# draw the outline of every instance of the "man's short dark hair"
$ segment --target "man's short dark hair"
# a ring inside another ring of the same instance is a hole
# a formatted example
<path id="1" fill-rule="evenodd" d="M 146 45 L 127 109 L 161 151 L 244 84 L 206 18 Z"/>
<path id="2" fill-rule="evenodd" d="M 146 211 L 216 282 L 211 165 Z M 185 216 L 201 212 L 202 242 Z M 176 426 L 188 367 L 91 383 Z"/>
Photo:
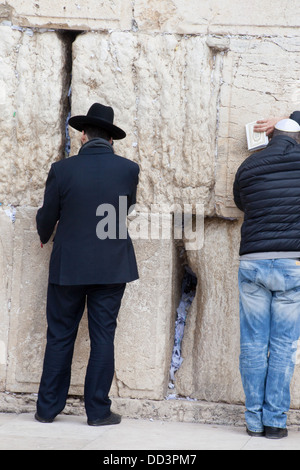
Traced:
<path id="1" fill-rule="evenodd" d="M 298 143 L 300 143 L 300 132 L 291 132 L 279 130 L 275 128 L 273 133 L 273 137 L 279 135 L 285 135 L 294 139 Z"/>
<path id="2" fill-rule="evenodd" d="M 109 132 L 104 129 L 93 126 L 86 126 L 84 129 L 84 131 L 87 136 L 89 140 L 96 138 L 102 138 L 108 141 L 111 139 L 111 134 L 110 136 Z"/>

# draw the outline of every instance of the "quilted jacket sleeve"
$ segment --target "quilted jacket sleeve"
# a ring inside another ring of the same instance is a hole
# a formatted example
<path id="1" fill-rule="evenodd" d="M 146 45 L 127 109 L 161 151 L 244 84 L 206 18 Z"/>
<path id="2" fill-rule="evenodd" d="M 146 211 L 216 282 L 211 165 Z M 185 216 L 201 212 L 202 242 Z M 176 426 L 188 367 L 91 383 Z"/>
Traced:
<path id="1" fill-rule="evenodd" d="M 237 207 L 242 211 L 244 210 L 243 208 L 241 199 L 240 194 L 240 190 L 238 180 L 238 172 L 235 177 L 235 179 L 233 187 L 233 191 L 234 201 Z"/>
<path id="2" fill-rule="evenodd" d="M 47 178 L 45 191 L 44 196 L 44 202 L 42 207 L 38 210 L 36 218 L 37 228 L 38 233 L 40 237 L 41 243 L 47 243 L 49 240 L 55 228 L 56 224 L 59 219 L 60 215 L 60 201 L 58 183 L 56 174 L 53 165 L 52 165 Z"/>
<path id="3" fill-rule="evenodd" d="M 300 126 L 300 111 L 295 111 L 290 115 L 290 119 L 291 119 L 295 120 Z"/>

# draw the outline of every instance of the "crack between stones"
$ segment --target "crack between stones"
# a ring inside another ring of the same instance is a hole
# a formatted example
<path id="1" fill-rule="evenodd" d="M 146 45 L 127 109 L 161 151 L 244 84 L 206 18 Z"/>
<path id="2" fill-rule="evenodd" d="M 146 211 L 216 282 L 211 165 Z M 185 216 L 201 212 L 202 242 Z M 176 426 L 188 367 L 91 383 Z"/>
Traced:
<path id="1" fill-rule="evenodd" d="M 62 103 L 61 122 L 62 130 L 62 134 L 64 137 L 61 150 L 61 158 L 68 158 L 70 155 L 70 151 L 71 149 L 69 132 L 68 127 L 68 123 L 71 116 L 71 106 L 72 84 L 73 55 L 73 44 L 78 36 L 84 33 L 83 31 L 73 30 L 61 30 L 57 32 L 64 44 L 65 50 L 65 61 L 64 68 L 65 70 L 63 87 L 61 103 Z"/>
<path id="2" fill-rule="evenodd" d="M 181 354 L 187 317 L 192 304 L 196 295 L 197 283 L 197 277 L 190 267 L 187 262 L 186 251 L 184 245 L 179 244 L 178 248 L 179 250 L 179 257 L 184 260 L 183 267 L 183 272 L 181 284 L 181 290 L 179 302 L 176 311 L 176 316 L 174 338 L 174 342 L 170 367 L 169 372 L 169 380 L 168 391 L 166 399 L 170 399 L 179 398 L 176 393 L 176 374 L 180 368 L 184 360 Z"/>

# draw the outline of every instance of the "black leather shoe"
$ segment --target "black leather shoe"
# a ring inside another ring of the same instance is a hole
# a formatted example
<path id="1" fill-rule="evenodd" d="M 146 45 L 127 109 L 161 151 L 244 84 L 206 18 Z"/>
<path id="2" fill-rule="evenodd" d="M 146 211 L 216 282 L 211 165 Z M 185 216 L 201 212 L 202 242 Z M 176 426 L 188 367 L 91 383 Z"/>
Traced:
<path id="1" fill-rule="evenodd" d="M 265 437 L 269 439 L 280 439 L 288 436 L 288 431 L 286 428 L 282 428 L 272 427 L 265 426 Z"/>
<path id="2" fill-rule="evenodd" d="M 53 421 L 53 419 L 46 419 L 42 418 L 37 414 L 39 413 L 35 413 L 35 416 L 34 416 L 36 420 L 42 423 L 52 423 Z"/>
<path id="3" fill-rule="evenodd" d="M 251 431 L 247 428 L 246 428 L 248 435 L 252 437 L 264 437 L 265 435 L 265 431 L 258 432 L 252 431 Z"/>
<path id="4" fill-rule="evenodd" d="M 120 423 L 122 418 L 121 415 L 111 412 L 111 414 L 106 418 L 94 420 L 88 420 L 88 425 L 93 426 L 98 426 L 113 425 L 118 424 Z"/>

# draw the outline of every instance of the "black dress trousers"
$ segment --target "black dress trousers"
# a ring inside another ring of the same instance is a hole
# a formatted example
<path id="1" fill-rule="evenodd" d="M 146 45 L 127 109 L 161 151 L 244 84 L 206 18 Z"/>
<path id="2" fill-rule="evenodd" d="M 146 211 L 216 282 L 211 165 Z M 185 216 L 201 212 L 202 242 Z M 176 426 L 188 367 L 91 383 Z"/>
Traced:
<path id="1" fill-rule="evenodd" d="M 69 389 L 71 377 L 71 367 L 75 341 L 80 321 L 87 304 L 88 323 L 91 346 L 90 355 L 86 373 L 84 394 L 86 412 L 88 420 L 94 420 L 109 417 L 111 402 L 108 395 L 111 387 L 114 373 L 114 341 L 117 318 L 126 284 L 110 284 L 63 286 L 49 283 L 47 302 L 47 319 L 48 323 L 46 348 L 43 369 L 38 396 L 37 407 L 37 414 L 44 419 L 53 419 L 64 409 Z"/>

